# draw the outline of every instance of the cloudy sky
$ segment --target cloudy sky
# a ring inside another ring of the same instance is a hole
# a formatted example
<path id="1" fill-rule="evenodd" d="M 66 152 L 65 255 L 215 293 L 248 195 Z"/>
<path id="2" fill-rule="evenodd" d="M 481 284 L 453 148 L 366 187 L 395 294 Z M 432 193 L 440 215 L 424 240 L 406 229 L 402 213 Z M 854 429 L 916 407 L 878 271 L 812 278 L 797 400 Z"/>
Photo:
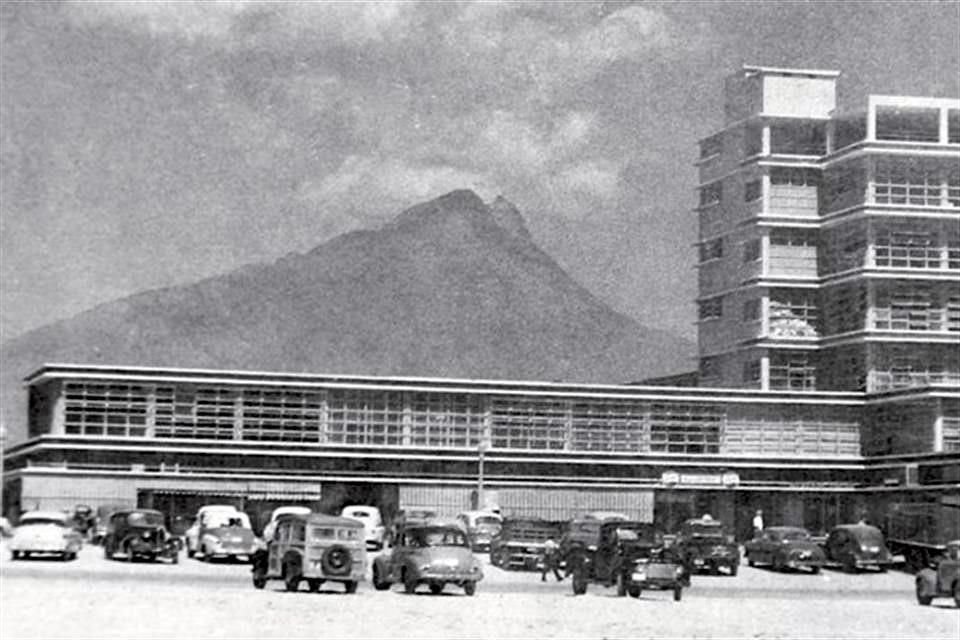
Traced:
<path id="1" fill-rule="evenodd" d="M 455 188 L 472 188 L 487 199 L 501 193 L 520 207 L 537 242 L 600 298 L 644 323 L 693 337 L 695 141 L 719 128 L 721 78 L 744 63 L 841 69 L 841 102 L 856 105 L 870 92 L 957 97 L 960 72 L 960 3 L 939 3 L 503 2 L 424 3 L 106 2 L 4 2 L 0 9 L 0 334 L 3 339 L 135 291 L 186 282 L 311 248 L 347 230 L 379 226 L 405 207 Z"/>

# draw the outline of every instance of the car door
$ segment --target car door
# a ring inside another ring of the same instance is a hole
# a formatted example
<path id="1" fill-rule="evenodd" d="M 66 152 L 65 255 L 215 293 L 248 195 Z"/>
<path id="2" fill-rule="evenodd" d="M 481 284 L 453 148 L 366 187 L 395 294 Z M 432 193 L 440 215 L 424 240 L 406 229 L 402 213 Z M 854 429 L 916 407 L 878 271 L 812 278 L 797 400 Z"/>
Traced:
<path id="1" fill-rule="evenodd" d="M 401 570 L 410 555 L 410 536 L 406 530 L 401 530 L 396 538 L 395 544 L 391 552 L 390 565 L 389 564 L 390 574 L 391 581 L 399 581 L 401 576 Z"/>

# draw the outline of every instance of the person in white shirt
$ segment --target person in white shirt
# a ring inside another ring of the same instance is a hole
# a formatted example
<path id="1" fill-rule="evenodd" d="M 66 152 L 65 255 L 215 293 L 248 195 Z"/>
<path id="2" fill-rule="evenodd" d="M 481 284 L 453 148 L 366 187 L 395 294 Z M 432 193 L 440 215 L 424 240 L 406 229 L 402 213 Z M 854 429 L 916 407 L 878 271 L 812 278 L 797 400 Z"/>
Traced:
<path id="1" fill-rule="evenodd" d="M 763 531 L 764 527 L 763 514 L 762 510 L 758 509 L 753 519 L 753 524 L 754 534 L 757 535 Z"/>

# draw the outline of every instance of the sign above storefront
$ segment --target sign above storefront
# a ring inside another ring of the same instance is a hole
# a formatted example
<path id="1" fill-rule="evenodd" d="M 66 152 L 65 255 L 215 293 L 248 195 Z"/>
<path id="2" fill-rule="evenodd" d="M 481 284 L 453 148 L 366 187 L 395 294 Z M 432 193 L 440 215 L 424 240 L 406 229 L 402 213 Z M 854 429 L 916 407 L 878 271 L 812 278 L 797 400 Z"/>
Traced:
<path id="1" fill-rule="evenodd" d="M 740 481 L 739 476 L 736 472 L 725 472 L 721 474 L 699 473 L 681 473 L 673 471 L 664 471 L 661 476 L 661 483 L 667 486 L 681 485 L 712 486 L 720 486 L 731 487 L 739 485 Z"/>

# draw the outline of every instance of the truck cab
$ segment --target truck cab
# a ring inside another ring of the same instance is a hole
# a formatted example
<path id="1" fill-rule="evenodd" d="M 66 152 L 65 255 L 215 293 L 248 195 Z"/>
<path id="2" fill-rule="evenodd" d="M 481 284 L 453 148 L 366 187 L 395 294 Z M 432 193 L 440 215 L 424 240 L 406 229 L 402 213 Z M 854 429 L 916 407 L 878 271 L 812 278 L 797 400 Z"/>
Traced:
<path id="1" fill-rule="evenodd" d="M 955 540 L 947 544 L 946 553 L 936 564 L 936 569 L 927 568 L 922 570 L 917 574 L 915 582 L 917 599 L 919 604 L 925 606 L 930 605 L 933 599 L 939 597 L 952 597 L 957 607 L 960 608 L 960 540 Z"/>

